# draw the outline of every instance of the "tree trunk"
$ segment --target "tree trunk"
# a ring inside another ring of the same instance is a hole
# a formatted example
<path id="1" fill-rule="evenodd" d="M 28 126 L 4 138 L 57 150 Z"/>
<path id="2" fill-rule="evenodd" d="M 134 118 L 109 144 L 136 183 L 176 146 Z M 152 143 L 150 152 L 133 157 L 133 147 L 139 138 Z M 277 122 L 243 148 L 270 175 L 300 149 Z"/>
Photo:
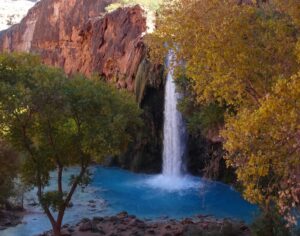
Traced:
<path id="1" fill-rule="evenodd" d="M 56 223 L 56 227 L 59 229 L 61 229 L 62 225 L 62 223 L 65 211 L 65 207 L 63 207 L 63 208 L 59 210 L 57 219 Z"/>
<path id="2" fill-rule="evenodd" d="M 53 235 L 56 236 L 61 236 L 61 226 L 59 226 L 56 224 L 52 226 L 53 230 Z"/>
<path id="3" fill-rule="evenodd" d="M 22 191 L 21 200 L 21 206 L 24 211 L 24 191 Z"/>
<path id="4" fill-rule="evenodd" d="M 60 227 L 57 227 L 57 224 L 47 205 L 43 204 L 42 203 L 42 186 L 39 182 L 38 186 L 38 190 L 37 194 L 39 201 L 40 202 L 45 213 L 50 221 L 51 225 L 52 225 L 53 233 L 55 236 L 59 236 L 61 235 L 60 232 Z M 39 179 L 40 181 L 40 178 Z"/>
<path id="5" fill-rule="evenodd" d="M 62 182 L 62 175 L 63 169 L 61 165 L 59 163 L 58 168 L 58 189 L 59 193 L 63 194 L 61 193 L 63 193 Z"/>
<path id="6" fill-rule="evenodd" d="M 73 195 L 77 187 L 79 182 L 84 174 L 86 170 L 86 168 L 85 167 L 81 167 L 81 169 L 80 173 L 72 185 L 70 190 L 65 200 L 63 205 L 60 208 L 58 214 L 57 219 L 55 223 L 55 228 L 53 225 L 53 232 L 55 236 L 60 236 L 60 231 L 62 224 L 63 219 L 65 211 L 70 202 Z M 61 183 L 61 181 L 58 182 Z"/>

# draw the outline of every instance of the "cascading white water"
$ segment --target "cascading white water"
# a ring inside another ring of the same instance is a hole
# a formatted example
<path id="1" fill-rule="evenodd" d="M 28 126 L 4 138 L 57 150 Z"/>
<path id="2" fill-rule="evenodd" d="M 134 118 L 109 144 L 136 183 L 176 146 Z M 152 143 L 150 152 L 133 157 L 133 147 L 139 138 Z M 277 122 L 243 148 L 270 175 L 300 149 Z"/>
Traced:
<path id="1" fill-rule="evenodd" d="M 185 170 L 185 162 L 184 158 L 186 149 L 186 142 L 187 138 L 185 126 L 181 113 L 177 109 L 178 100 L 182 97 L 176 90 L 176 86 L 173 77 L 173 71 L 170 65 L 172 60 L 173 55 L 171 51 L 168 56 L 167 65 L 169 69 L 166 82 L 165 95 L 164 120 L 164 127 L 163 170 L 162 174 L 150 178 L 145 181 L 146 185 L 156 189 L 171 192 L 183 191 L 190 189 L 198 188 L 202 185 L 193 177 L 187 174 Z"/>
<path id="2" fill-rule="evenodd" d="M 178 111 L 177 106 L 178 100 L 182 97 L 176 90 L 176 86 L 173 77 L 173 70 L 169 67 L 173 56 L 172 53 L 169 53 L 167 64 L 169 71 L 167 76 L 165 92 L 164 122 L 164 143 L 163 156 L 163 175 L 168 176 L 178 176 L 182 175 L 185 169 L 183 160 L 186 148 L 186 136 L 185 125 L 181 113 Z"/>

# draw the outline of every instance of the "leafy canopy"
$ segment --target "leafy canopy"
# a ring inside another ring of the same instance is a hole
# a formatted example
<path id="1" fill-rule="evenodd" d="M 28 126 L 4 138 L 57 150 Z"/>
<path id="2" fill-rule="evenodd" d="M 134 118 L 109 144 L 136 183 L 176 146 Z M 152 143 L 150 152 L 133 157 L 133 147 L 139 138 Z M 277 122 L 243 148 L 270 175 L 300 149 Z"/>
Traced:
<path id="1" fill-rule="evenodd" d="M 150 45 L 150 55 L 153 59 L 161 60 L 166 51 L 171 49 L 176 52 L 177 62 L 185 61 L 184 74 L 194 81 L 194 90 L 197 94 L 197 100 L 201 103 L 209 103 L 217 101 L 228 105 L 241 106 L 257 106 L 260 99 L 269 92 L 272 86 L 278 79 L 289 77 L 297 72 L 296 56 L 292 53 L 297 42 L 295 25 L 291 23 L 289 16 L 268 6 L 258 8 L 251 5 L 237 5 L 235 1 L 227 0 L 223 1 L 215 0 L 174 0 L 165 2 L 159 12 L 159 16 L 157 20 L 157 29 L 153 34 L 148 36 L 148 41 Z"/>
<path id="2" fill-rule="evenodd" d="M 87 79 L 79 75 L 69 79 L 61 70 L 47 67 L 41 64 L 38 57 L 26 54 L 5 54 L 0 56 L 0 117 L 1 137 L 11 143 L 11 145 L 26 156 L 23 171 L 23 180 L 30 185 L 36 186 L 38 190 L 37 195 L 44 210 L 52 224 L 54 233 L 58 236 L 64 213 L 78 185 L 85 185 L 90 181 L 88 168 L 92 161 L 99 161 L 104 157 L 111 155 L 117 155 L 125 151 L 135 132 L 135 128 L 139 126 L 141 122 L 139 118 L 140 111 L 132 96 L 123 91 L 119 91 L 104 82 Z M 81 168 L 78 174 L 71 179 L 69 189 L 64 189 L 62 185 L 62 175 L 65 167 L 77 165 Z M 49 173 L 54 170 L 57 172 L 57 187 L 55 191 L 45 192 L 44 187 L 49 184 Z M 51 209 L 59 212 L 56 220 L 52 214 Z"/>
<path id="3" fill-rule="evenodd" d="M 246 198 L 252 202 L 268 207 L 272 204 L 276 203 L 280 213 L 287 216 L 290 223 L 296 224 L 295 218 L 291 215 L 291 210 L 297 205 L 299 205 L 300 179 L 300 116 L 300 73 L 288 79 L 279 81 L 273 89 L 273 93 L 264 100 L 259 108 L 255 111 L 241 110 L 237 116 L 229 118 L 227 121 L 226 127 L 222 134 L 227 140 L 224 146 L 228 153 L 226 157 L 228 164 L 236 168 L 238 179 L 243 182 L 245 189 L 244 194 Z"/>

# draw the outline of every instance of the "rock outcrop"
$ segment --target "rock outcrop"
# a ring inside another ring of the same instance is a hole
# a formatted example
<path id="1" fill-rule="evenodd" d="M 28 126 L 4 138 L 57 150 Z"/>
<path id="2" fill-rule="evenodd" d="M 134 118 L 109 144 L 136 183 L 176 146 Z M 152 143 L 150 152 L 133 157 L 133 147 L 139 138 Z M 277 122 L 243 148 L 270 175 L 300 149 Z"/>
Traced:
<path id="1" fill-rule="evenodd" d="M 95 74 L 102 76 L 111 82 L 116 83 L 119 88 L 125 88 L 130 91 L 134 91 L 141 97 L 139 89 L 134 81 L 140 66 L 144 67 L 143 62 L 144 62 L 146 50 L 143 42 L 142 35 L 147 29 L 146 20 L 143 9 L 139 6 L 130 7 L 116 10 L 110 13 L 106 13 L 105 8 L 115 0 L 42 0 L 35 5 L 24 19 L 20 23 L 1 33 L 0 38 L 0 51 L 22 51 L 36 53 L 41 55 L 43 61 L 47 64 L 63 68 L 67 74 L 78 73 L 82 73 L 88 76 Z M 156 72 L 162 69 L 152 65 L 146 70 L 154 72 L 147 76 L 158 75 Z"/>
<path id="2" fill-rule="evenodd" d="M 121 88 L 135 93 L 138 102 L 144 110 L 145 127 L 137 135 L 134 145 L 130 147 L 128 152 L 121 158 L 109 160 L 108 164 L 117 164 L 122 167 L 137 171 L 157 172 L 160 170 L 161 162 L 163 110 L 163 66 L 151 64 L 146 58 L 147 49 L 142 37 L 147 29 L 147 24 L 144 10 L 139 6 L 121 8 L 109 13 L 105 12 L 105 8 L 118 0 L 41 0 L 30 10 L 25 18 L 18 24 L 0 33 L 0 52 L 29 52 L 39 54 L 45 64 L 62 68 L 68 74 L 80 73 L 90 76 L 97 75 Z"/>

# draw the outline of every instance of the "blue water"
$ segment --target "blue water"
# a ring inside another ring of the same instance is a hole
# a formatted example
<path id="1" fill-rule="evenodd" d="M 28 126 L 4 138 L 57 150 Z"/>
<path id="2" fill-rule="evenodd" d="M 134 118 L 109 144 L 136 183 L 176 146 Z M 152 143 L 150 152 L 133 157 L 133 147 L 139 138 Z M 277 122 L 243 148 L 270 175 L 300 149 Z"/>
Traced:
<path id="1" fill-rule="evenodd" d="M 79 189 L 76 193 L 72 201 L 74 206 L 68 209 L 64 219 L 64 223 L 75 223 L 84 217 L 103 216 L 112 215 L 122 211 L 126 211 L 143 219 L 155 219 L 168 217 L 177 219 L 199 215 L 211 215 L 218 218 L 231 218 L 251 222 L 257 211 L 258 208 L 244 201 L 240 194 L 229 186 L 218 182 L 209 181 L 196 177 L 187 176 L 179 179 L 167 179 L 162 176 L 154 175 L 137 174 L 115 168 L 92 167 L 93 179 L 91 184 L 83 190 Z M 28 236 L 43 232 L 51 228 L 47 219 L 39 207 L 30 207 L 31 213 L 26 215 L 23 220 L 24 224 L 0 232 L 0 236 Z M 71 168 L 64 177 L 65 180 L 64 187 L 67 188 L 67 180 L 71 174 L 79 170 L 76 168 Z M 27 201 L 34 197 L 36 191 L 32 190 L 27 197 Z M 53 174 L 51 182 L 55 183 L 55 177 Z"/>

